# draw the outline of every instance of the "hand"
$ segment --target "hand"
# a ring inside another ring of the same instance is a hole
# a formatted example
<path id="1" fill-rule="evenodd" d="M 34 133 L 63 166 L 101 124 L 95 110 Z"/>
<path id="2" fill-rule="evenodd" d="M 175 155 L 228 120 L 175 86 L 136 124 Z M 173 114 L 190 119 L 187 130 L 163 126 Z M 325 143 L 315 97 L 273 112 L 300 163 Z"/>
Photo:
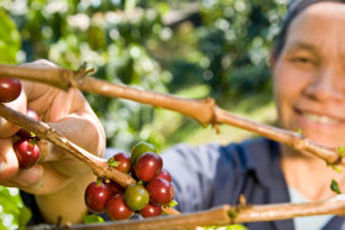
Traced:
<path id="1" fill-rule="evenodd" d="M 78 89 L 71 89 L 66 92 L 56 88 L 43 84 L 26 81 L 21 81 L 23 88 L 21 95 L 14 101 L 5 104 L 13 109 L 25 113 L 28 108 L 32 109 L 39 115 L 40 119 L 56 129 L 61 134 L 71 141 L 90 152 L 102 157 L 105 149 L 105 136 L 103 127 L 86 100 Z M 72 183 L 82 183 L 86 184 L 93 178 L 91 170 L 85 165 L 72 157 L 62 149 L 44 140 L 40 143 L 41 151 L 45 151 L 44 155 L 36 165 L 29 169 L 19 169 L 16 156 L 12 147 L 13 144 L 12 137 L 20 128 L 0 118 L 0 183 L 7 186 L 15 186 L 25 191 L 36 195 L 43 196 L 56 195 Z M 34 68 L 60 68 L 55 65 L 45 60 L 40 60 L 32 63 L 22 65 Z"/>

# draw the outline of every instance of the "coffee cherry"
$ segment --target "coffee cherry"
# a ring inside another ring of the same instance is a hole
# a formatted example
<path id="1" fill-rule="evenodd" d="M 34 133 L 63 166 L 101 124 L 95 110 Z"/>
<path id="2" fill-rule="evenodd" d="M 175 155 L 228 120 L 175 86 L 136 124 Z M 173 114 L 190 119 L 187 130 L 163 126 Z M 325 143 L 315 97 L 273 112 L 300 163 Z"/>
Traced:
<path id="1" fill-rule="evenodd" d="M 19 163 L 19 167 L 24 169 L 27 168 L 31 167 L 36 163 L 40 156 L 40 150 L 37 144 L 35 144 L 33 139 L 27 138 L 22 138 L 15 142 L 13 146 L 15 152 Z"/>
<path id="2" fill-rule="evenodd" d="M 115 195 L 119 193 L 123 192 L 124 188 L 122 186 L 115 182 L 111 180 L 109 181 L 111 182 L 107 183 L 106 184 L 109 188 L 113 196 L 114 195 Z"/>
<path id="3" fill-rule="evenodd" d="M 160 179 L 154 179 L 147 184 L 146 188 L 150 195 L 150 199 L 152 203 L 161 205 L 166 204 L 171 202 L 174 196 L 174 190 L 172 184 L 167 181 L 168 180 Z"/>
<path id="4" fill-rule="evenodd" d="M 32 137 L 31 133 L 26 130 L 23 128 L 22 128 L 15 134 L 17 135 L 24 138 L 28 138 Z M 39 121 L 39 118 L 36 112 L 30 109 L 28 109 L 26 115 L 35 120 L 35 121 Z"/>
<path id="5" fill-rule="evenodd" d="M 112 219 L 117 220 L 121 220 L 128 219 L 133 213 L 133 211 L 127 206 L 125 202 L 124 195 L 121 193 L 120 193 L 116 195 L 112 197 L 111 197 L 107 204 L 105 209 L 108 216 Z"/>
<path id="6" fill-rule="evenodd" d="M 163 163 L 162 159 L 159 155 L 152 153 L 148 152 L 139 156 L 136 162 L 134 167 L 135 175 L 141 180 L 145 182 L 147 182 L 153 179 L 158 176 L 162 168 Z"/>
<path id="7" fill-rule="evenodd" d="M 22 87 L 20 82 L 18 79 L 10 78 L 0 78 L 0 103 L 5 103 L 10 102 L 14 100 L 20 95 Z"/>
<path id="8" fill-rule="evenodd" d="M 112 157 L 113 161 L 119 162 L 119 165 L 115 167 L 114 168 L 124 173 L 128 173 L 131 167 L 129 154 L 120 152 L 116 154 Z"/>
<path id="9" fill-rule="evenodd" d="M 131 152 L 131 164 L 134 165 L 138 157 L 142 154 L 146 152 L 156 152 L 156 148 L 154 146 L 149 143 L 144 141 L 141 141 L 134 145 Z"/>
<path id="10" fill-rule="evenodd" d="M 148 205 L 143 208 L 140 212 L 141 215 L 146 218 L 149 217 L 151 217 L 160 216 L 162 212 L 161 206 L 157 205 L 156 205 L 149 203 Z"/>
<path id="11" fill-rule="evenodd" d="M 85 202 L 89 210 L 94 211 L 92 212 L 100 213 L 104 211 L 105 207 L 111 196 L 111 191 L 107 185 L 99 181 L 95 182 L 90 183 L 86 189 L 84 199 L 85 197 Z"/>
<path id="12" fill-rule="evenodd" d="M 144 186 L 137 184 L 128 185 L 125 191 L 125 200 L 128 207 L 135 211 L 143 209 L 149 202 L 149 194 L 145 188 L 144 187 Z"/>
<path id="13" fill-rule="evenodd" d="M 172 181 L 170 173 L 164 168 L 163 167 L 160 173 L 155 179 L 160 179 L 158 178 L 163 179 L 164 179 L 168 181 L 169 182 L 171 182 Z"/>

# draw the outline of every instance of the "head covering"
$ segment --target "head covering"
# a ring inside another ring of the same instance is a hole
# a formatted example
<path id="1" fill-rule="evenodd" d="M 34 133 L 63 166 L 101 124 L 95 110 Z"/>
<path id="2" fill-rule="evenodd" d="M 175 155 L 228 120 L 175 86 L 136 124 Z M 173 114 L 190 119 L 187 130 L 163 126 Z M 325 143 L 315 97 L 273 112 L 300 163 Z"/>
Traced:
<path id="1" fill-rule="evenodd" d="M 276 58 L 278 58 L 284 46 L 286 39 L 286 37 L 289 26 L 294 18 L 298 15 L 309 6 L 315 3 L 326 2 L 340 2 L 345 3 L 345 0 L 290 0 L 287 7 L 288 7 L 286 16 L 283 22 L 283 24 L 281 30 L 276 39 L 276 42 L 274 50 L 274 54 Z"/>

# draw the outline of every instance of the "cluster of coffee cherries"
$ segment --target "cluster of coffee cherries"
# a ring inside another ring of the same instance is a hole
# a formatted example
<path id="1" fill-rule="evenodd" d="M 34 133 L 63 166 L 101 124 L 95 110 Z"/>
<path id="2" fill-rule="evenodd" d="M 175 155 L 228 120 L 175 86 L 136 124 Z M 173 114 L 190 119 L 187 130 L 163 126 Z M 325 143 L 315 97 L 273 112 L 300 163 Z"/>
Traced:
<path id="1" fill-rule="evenodd" d="M 85 201 L 90 211 L 97 213 L 106 212 L 111 219 L 118 220 L 122 220 L 127 219 L 135 213 L 139 214 L 144 217 L 152 217 L 161 215 L 162 211 L 162 206 L 168 206 L 173 201 L 174 191 L 171 181 L 171 177 L 169 173 L 166 169 L 162 168 L 163 164 L 162 158 L 157 154 L 154 146 L 146 142 L 141 141 L 133 147 L 130 155 L 120 152 L 111 157 L 108 162 L 112 166 L 124 173 L 128 173 L 139 181 L 124 188 L 115 182 L 109 179 L 101 179 L 88 185 L 85 194 Z"/>
<path id="2" fill-rule="evenodd" d="M 32 167 L 38 160 L 40 156 L 40 150 L 37 144 L 37 139 L 34 134 L 29 132 L 24 129 L 20 129 L 16 134 L 18 140 L 13 144 L 13 148 L 16 154 L 20 168 L 26 169 Z M 21 84 L 19 80 L 14 78 L 0 78 L 0 103 L 7 103 L 12 101 L 19 97 L 21 92 L 22 88 Z M 40 120 L 36 112 L 28 108 L 26 115 L 37 121 Z"/>

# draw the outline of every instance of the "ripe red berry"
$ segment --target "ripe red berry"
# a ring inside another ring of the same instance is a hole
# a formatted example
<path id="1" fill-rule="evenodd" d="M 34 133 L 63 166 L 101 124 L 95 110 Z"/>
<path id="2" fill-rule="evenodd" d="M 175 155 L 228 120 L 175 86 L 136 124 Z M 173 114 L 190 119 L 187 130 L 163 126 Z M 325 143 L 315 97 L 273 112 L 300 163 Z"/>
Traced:
<path id="1" fill-rule="evenodd" d="M 90 183 L 86 189 L 84 199 L 85 197 L 85 202 L 89 210 L 99 213 L 104 211 L 105 207 L 107 203 L 111 197 L 111 191 L 107 185 L 99 181 L 95 182 Z"/>
<path id="2" fill-rule="evenodd" d="M 143 217 L 148 218 L 146 217 L 151 217 L 160 216 L 162 212 L 161 206 L 157 205 L 155 205 L 150 203 L 140 211 L 140 213 Z"/>
<path id="3" fill-rule="evenodd" d="M 160 179 L 154 179 L 147 184 L 146 188 L 150 195 L 150 200 L 152 203 L 161 205 L 166 204 L 171 202 L 174 196 L 174 190 L 172 184 L 167 181 L 168 180 Z"/>
<path id="4" fill-rule="evenodd" d="M 123 192 L 124 188 L 122 186 L 115 182 L 111 180 L 110 181 L 109 183 L 106 183 L 110 190 L 113 196 L 114 195 L 115 195 L 121 192 Z"/>
<path id="5" fill-rule="evenodd" d="M 40 150 L 37 144 L 35 144 L 33 139 L 27 138 L 22 138 L 15 142 L 13 146 L 15 152 L 19 163 L 19 167 L 22 168 L 28 168 L 33 166 L 38 160 L 40 156 Z"/>
<path id="6" fill-rule="evenodd" d="M 172 181 L 170 173 L 164 168 L 163 168 L 160 173 L 155 179 L 160 179 L 158 178 L 163 179 L 164 179 L 170 182 Z"/>
<path id="7" fill-rule="evenodd" d="M 22 128 L 16 133 L 16 134 L 21 137 L 28 138 L 32 137 L 31 133 L 26 130 Z M 28 109 L 26 115 L 33 119 L 37 121 L 39 121 L 39 118 L 37 114 L 34 110 Z"/>
<path id="8" fill-rule="evenodd" d="M 22 87 L 20 82 L 18 79 L 10 78 L 0 78 L 0 103 L 6 103 L 14 100 L 20 95 Z"/>
<path id="9" fill-rule="evenodd" d="M 121 152 L 116 154 L 111 158 L 115 161 L 120 163 L 119 164 L 119 165 L 115 167 L 114 168 L 124 173 L 128 173 L 131 167 L 130 158 L 130 156 L 126 153 Z"/>
<path id="10" fill-rule="evenodd" d="M 133 212 L 126 204 L 124 199 L 124 195 L 121 193 L 120 193 L 116 195 L 112 197 L 111 197 L 107 204 L 105 209 L 108 216 L 112 219 L 117 220 L 121 220 L 128 219 L 133 213 Z"/>
<path id="11" fill-rule="evenodd" d="M 145 182 L 151 181 L 153 179 L 158 176 L 161 171 L 163 163 L 162 158 L 158 155 L 154 153 L 148 152 L 139 156 L 136 162 L 134 167 L 135 175 L 141 180 Z"/>

